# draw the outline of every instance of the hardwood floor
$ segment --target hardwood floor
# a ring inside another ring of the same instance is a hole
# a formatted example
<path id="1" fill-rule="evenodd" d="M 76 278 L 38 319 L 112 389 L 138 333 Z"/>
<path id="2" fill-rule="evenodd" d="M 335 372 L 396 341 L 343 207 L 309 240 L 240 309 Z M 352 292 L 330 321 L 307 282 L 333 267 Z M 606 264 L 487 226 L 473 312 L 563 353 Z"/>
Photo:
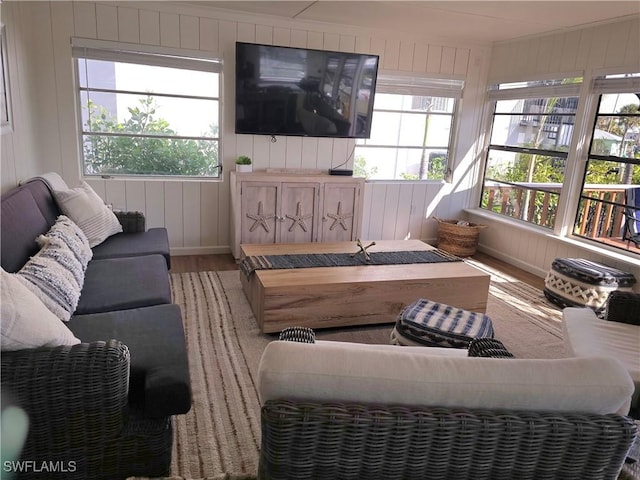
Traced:
<path id="1" fill-rule="evenodd" d="M 172 266 L 171 272 L 176 273 L 206 271 L 238 270 L 238 266 L 230 252 L 229 254 L 202 255 L 176 256 L 171 257 Z M 503 261 L 479 252 L 471 258 L 514 277 L 523 282 L 540 289 L 544 288 L 544 279 L 509 264 Z"/>
<path id="2" fill-rule="evenodd" d="M 205 271 L 215 271 L 236 270 L 239 268 L 232 255 L 228 254 L 201 255 L 171 256 L 171 273 L 179 273 Z"/>

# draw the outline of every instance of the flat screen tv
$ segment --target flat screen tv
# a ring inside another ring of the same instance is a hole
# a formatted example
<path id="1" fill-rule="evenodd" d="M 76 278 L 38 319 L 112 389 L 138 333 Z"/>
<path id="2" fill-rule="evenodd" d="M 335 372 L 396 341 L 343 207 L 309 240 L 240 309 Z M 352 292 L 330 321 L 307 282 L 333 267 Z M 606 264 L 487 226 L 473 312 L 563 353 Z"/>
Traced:
<path id="1" fill-rule="evenodd" d="M 236 42 L 236 134 L 292 135 L 322 137 L 353 138 L 369 138 L 379 57 L 372 55 L 264 45 Z"/>

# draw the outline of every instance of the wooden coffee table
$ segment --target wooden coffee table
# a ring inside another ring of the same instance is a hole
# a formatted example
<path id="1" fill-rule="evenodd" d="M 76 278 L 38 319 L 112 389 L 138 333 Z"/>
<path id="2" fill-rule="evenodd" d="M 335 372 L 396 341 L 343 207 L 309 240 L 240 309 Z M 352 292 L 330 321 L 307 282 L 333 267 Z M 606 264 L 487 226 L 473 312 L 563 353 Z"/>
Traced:
<path id="1" fill-rule="evenodd" d="M 394 322 L 403 307 L 419 298 L 425 298 L 468 310 L 485 313 L 486 309 L 490 279 L 489 275 L 464 262 L 446 262 L 419 264 L 304 268 L 275 270 L 257 270 L 248 279 L 243 272 L 239 273 L 244 291 L 262 332 L 267 333 L 278 332 L 287 327 L 298 326 L 314 328 L 337 327 Z M 358 249 L 354 241 L 329 243 L 261 244 L 241 244 L 242 256 L 318 253 L 355 253 Z M 429 250 L 435 248 L 418 240 L 400 241 L 379 241 L 367 251 L 398 251 Z"/>

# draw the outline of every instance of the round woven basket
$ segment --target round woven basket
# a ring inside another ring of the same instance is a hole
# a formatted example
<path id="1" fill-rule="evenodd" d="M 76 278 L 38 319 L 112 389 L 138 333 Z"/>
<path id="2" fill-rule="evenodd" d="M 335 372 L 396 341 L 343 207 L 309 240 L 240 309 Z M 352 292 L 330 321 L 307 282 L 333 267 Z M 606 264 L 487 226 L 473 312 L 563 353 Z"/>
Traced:
<path id="1" fill-rule="evenodd" d="M 470 222 L 463 225 L 458 225 L 459 220 L 455 219 L 442 219 L 435 217 L 433 218 L 438 221 L 438 228 L 437 247 L 442 250 L 457 256 L 464 257 L 471 256 L 476 253 L 479 238 L 480 230 L 487 226 Z"/>

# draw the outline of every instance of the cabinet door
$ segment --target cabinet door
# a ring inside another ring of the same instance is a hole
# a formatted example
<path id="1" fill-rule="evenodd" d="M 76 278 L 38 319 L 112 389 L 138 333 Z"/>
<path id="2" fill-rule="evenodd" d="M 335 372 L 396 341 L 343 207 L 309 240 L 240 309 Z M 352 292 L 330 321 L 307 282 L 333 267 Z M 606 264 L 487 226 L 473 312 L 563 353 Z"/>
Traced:
<path id="1" fill-rule="evenodd" d="M 319 209 L 319 184 L 315 183 L 291 183 L 287 182 L 281 184 L 281 201 L 279 210 L 280 232 L 280 243 L 289 243 L 312 242 L 317 240 L 317 233 L 316 228 Z"/>
<path id="2" fill-rule="evenodd" d="M 277 214 L 278 198 L 280 191 L 280 183 L 256 182 L 242 182 L 241 191 L 241 221 L 240 243 L 276 243 L 279 233 L 279 223 L 277 220 Z"/>
<path id="3" fill-rule="evenodd" d="M 352 241 L 357 233 L 356 221 L 359 221 L 359 214 L 357 210 L 359 203 L 360 188 L 358 184 L 337 184 L 327 183 L 324 186 L 323 203 L 323 211 L 320 241 L 324 242 L 347 241 Z"/>

